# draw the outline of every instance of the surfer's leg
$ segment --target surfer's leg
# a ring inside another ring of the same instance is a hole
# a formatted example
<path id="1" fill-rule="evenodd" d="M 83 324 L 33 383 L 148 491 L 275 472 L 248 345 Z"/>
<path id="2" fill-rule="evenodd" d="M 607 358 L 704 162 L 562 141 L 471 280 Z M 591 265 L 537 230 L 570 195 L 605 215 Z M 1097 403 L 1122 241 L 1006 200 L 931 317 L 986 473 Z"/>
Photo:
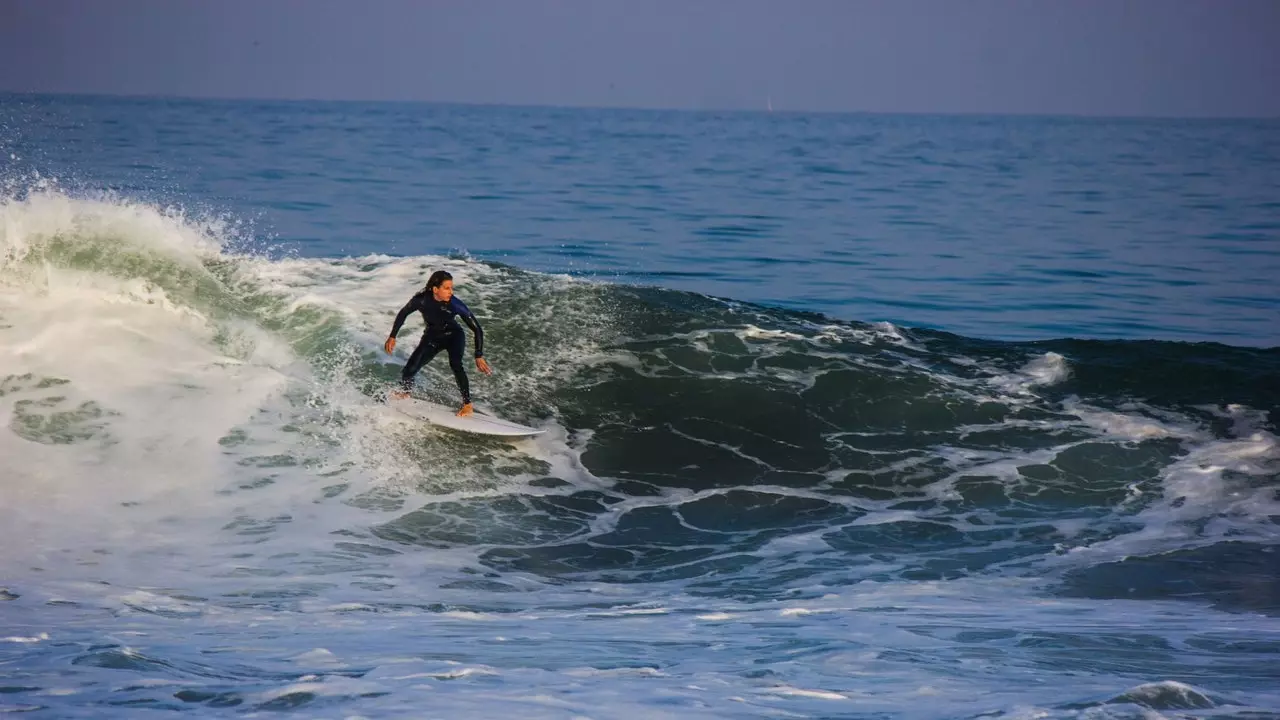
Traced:
<path id="1" fill-rule="evenodd" d="M 448 341 L 448 348 L 450 365 L 462 397 L 464 404 L 469 405 L 472 401 L 469 389 L 469 380 L 463 364 L 463 357 L 465 346 L 465 338 L 462 333 L 454 332 Z"/>
<path id="2" fill-rule="evenodd" d="M 416 375 L 442 348 L 438 345 L 429 341 L 424 337 L 411 355 L 402 371 L 401 384 L 403 392 L 407 392 L 413 387 L 413 380 Z"/>

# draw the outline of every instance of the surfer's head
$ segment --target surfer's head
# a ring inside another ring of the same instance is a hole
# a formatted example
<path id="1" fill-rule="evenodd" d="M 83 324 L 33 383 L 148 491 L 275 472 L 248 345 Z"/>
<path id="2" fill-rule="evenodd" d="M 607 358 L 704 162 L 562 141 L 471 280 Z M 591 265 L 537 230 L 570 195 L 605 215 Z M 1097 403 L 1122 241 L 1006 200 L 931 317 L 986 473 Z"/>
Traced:
<path id="1" fill-rule="evenodd" d="M 426 285 L 426 289 L 432 292 L 433 298 L 438 301 L 445 302 L 449 301 L 452 297 L 453 291 L 453 277 L 449 272 L 442 270 L 437 270 L 430 276 Z"/>

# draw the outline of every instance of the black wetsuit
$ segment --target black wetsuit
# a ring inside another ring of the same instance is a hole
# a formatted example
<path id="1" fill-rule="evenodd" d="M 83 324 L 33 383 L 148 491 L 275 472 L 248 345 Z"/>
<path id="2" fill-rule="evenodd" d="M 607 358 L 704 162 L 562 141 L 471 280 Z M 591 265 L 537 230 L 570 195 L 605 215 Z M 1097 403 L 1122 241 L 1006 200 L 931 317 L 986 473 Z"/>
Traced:
<path id="1" fill-rule="evenodd" d="M 455 318 L 460 316 L 474 334 L 475 358 L 483 357 L 483 331 L 478 321 L 466 305 L 457 296 L 446 302 L 436 300 L 430 290 L 425 290 L 412 297 L 396 316 L 390 337 L 394 337 L 410 314 L 416 311 L 421 312 L 426 325 L 421 341 L 408 360 L 402 372 L 401 384 L 405 391 L 410 390 L 415 376 L 427 362 L 442 350 L 448 351 L 451 368 L 465 404 L 471 402 L 468 377 L 461 361 L 465 343 L 464 333 Z"/>

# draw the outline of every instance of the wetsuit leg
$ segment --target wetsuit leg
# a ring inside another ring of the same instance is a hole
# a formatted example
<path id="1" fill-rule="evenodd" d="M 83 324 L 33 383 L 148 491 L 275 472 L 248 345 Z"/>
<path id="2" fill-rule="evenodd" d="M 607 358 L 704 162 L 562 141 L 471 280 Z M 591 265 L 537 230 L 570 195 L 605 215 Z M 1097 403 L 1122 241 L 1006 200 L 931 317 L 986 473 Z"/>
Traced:
<path id="1" fill-rule="evenodd" d="M 469 380 L 462 361 L 465 348 L 465 336 L 459 332 L 455 332 L 447 339 L 450 365 L 462 396 L 463 402 L 468 404 L 472 402 L 469 390 Z"/>
<path id="2" fill-rule="evenodd" d="M 406 392 L 412 389 L 414 377 L 443 347 L 423 337 L 419 344 L 411 355 L 402 371 L 401 386 Z"/>

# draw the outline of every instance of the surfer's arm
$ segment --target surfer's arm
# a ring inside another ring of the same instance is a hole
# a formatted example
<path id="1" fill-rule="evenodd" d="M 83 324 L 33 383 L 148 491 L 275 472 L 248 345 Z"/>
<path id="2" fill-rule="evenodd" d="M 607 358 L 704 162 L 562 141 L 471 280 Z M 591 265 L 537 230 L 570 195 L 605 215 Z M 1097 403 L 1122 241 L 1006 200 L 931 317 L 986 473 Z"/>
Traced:
<path id="1" fill-rule="evenodd" d="M 408 317 L 413 312 L 418 309 L 420 296 L 415 295 L 398 313 L 395 319 L 390 333 L 388 339 L 394 339 Z"/>
<path id="2" fill-rule="evenodd" d="M 474 353 L 476 359 L 483 358 L 483 341 L 484 333 L 480 324 L 468 307 L 458 298 L 454 297 L 451 303 L 456 313 L 464 322 L 473 334 L 474 338 L 475 353 Z"/>

